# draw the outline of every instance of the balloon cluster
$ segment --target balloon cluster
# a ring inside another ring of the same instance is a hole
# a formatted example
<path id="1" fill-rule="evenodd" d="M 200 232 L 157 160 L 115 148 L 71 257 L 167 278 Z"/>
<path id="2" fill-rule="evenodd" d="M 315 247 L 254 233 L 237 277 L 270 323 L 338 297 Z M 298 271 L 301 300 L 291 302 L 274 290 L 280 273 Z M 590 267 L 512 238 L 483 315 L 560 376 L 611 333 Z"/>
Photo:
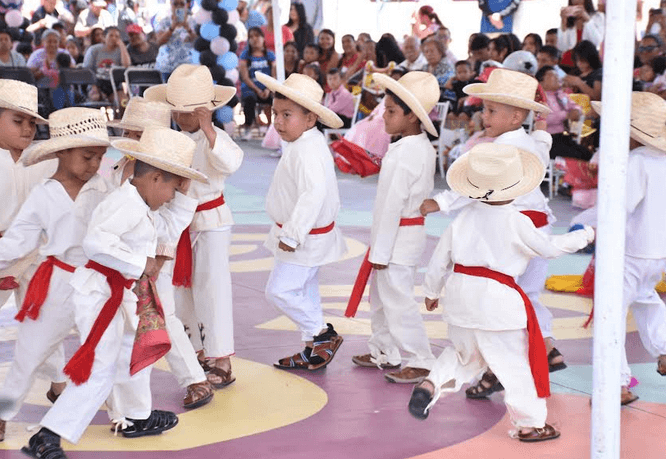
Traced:
<path id="1" fill-rule="evenodd" d="M 235 40 L 237 33 L 235 25 L 239 20 L 239 15 L 236 9 L 238 5 L 238 0 L 200 0 L 200 7 L 193 16 L 198 25 L 196 29 L 199 36 L 194 43 L 193 62 L 208 66 L 214 81 L 218 84 L 226 86 L 234 86 L 240 76 L 237 69 L 238 59 L 236 52 L 238 46 Z M 215 115 L 218 122 L 225 123 L 232 121 L 233 117 L 233 108 L 238 102 L 238 98 L 234 97 L 226 106 L 216 111 Z"/>

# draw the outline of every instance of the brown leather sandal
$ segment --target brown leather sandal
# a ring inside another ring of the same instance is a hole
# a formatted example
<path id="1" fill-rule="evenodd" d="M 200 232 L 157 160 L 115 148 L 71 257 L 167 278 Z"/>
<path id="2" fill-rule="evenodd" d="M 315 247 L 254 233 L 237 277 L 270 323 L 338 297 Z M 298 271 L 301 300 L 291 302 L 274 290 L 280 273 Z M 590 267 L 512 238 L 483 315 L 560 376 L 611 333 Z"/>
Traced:
<path id="1" fill-rule="evenodd" d="M 233 383 L 236 379 L 231 370 L 227 371 L 221 368 L 212 365 L 207 375 L 208 382 L 217 389 L 223 388 Z M 215 376 L 220 378 L 222 382 L 217 382 L 211 381 L 210 376 Z"/>
<path id="2" fill-rule="evenodd" d="M 60 394 L 56 394 L 53 390 L 54 389 L 49 389 L 49 390 L 46 394 L 46 398 L 52 403 L 54 404 L 58 398 L 59 398 Z"/>
<path id="3" fill-rule="evenodd" d="M 342 337 L 338 335 L 330 337 L 327 341 L 315 341 L 312 349 L 311 358 L 317 356 L 321 359 L 317 364 L 310 363 L 307 370 L 315 370 L 326 367 L 332 360 L 343 341 Z"/>
<path id="4" fill-rule="evenodd" d="M 303 350 L 302 352 L 295 354 L 292 356 L 286 357 L 279 360 L 273 365 L 277 368 L 291 370 L 307 370 L 310 363 Z"/>
<path id="5" fill-rule="evenodd" d="M 357 365 L 363 367 L 374 368 L 379 369 L 377 364 L 372 361 L 372 355 L 368 353 L 369 354 L 357 355 L 352 357 L 352 362 Z M 395 369 L 400 368 L 401 364 L 396 365 L 387 363 L 380 364 L 381 369 Z"/>
<path id="6" fill-rule="evenodd" d="M 477 384 L 466 389 L 466 397 L 472 399 L 481 399 L 486 398 L 494 392 L 504 391 L 504 388 L 495 375 L 489 370 L 487 370 Z"/>
<path id="7" fill-rule="evenodd" d="M 194 383 L 188 386 L 186 395 L 183 401 L 183 405 L 185 409 L 193 409 L 204 405 L 210 402 L 214 395 L 212 385 L 207 381 L 196 383 Z"/>
<path id="8" fill-rule="evenodd" d="M 546 423 L 543 428 L 533 428 L 530 432 L 524 433 L 518 432 L 517 437 L 520 441 L 527 442 L 537 442 L 555 439 L 560 436 L 560 432 L 550 425 Z"/>
<path id="9" fill-rule="evenodd" d="M 621 406 L 629 405 L 639 399 L 639 397 L 633 393 L 627 388 L 623 386 L 621 394 Z"/>

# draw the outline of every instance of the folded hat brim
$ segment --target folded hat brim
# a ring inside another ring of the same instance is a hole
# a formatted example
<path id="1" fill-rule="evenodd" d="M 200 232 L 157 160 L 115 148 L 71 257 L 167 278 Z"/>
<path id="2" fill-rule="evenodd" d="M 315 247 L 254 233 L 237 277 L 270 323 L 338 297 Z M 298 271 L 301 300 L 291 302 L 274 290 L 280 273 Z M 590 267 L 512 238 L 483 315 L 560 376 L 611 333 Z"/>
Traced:
<path id="1" fill-rule="evenodd" d="M 521 160 L 523 168 L 523 177 L 520 182 L 503 190 L 495 190 L 483 201 L 492 202 L 511 200 L 527 194 L 540 185 L 544 178 L 545 170 L 542 162 L 536 155 L 523 150 L 519 150 Z M 453 191 L 465 197 L 481 200 L 490 190 L 480 189 L 468 181 L 469 158 L 469 152 L 456 159 L 449 168 L 446 177 L 447 182 Z"/>
<path id="2" fill-rule="evenodd" d="M 513 106 L 547 114 L 551 112 L 551 109 L 547 106 L 526 98 L 505 94 L 487 92 L 488 87 L 488 83 L 473 83 L 464 87 L 463 90 L 466 94 L 486 100 L 488 100 Z"/>
<path id="3" fill-rule="evenodd" d="M 21 154 L 26 167 L 49 159 L 56 158 L 56 152 L 72 148 L 89 147 L 108 147 L 111 145 L 110 141 L 101 139 L 96 137 L 81 135 L 72 135 L 68 136 L 53 138 L 33 143 Z"/>
<path id="4" fill-rule="evenodd" d="M 146 100 L 165 103 L 170 107 L 171 111 L 182 112 L 188 113 L 193 112 L 196 108 L 203 107 L 209 110 L 213 111 L 221 108 L 235 96 L 236 92 L 235 87 L 218 85 L 214 85 L 214 99 L 206 103 L 191 105 L 175 105 L 167 100 L 167 84 L 161 84 L 150 87 L 145 91 L 143 96 Z M 197 90 L 193 87 L 193 91 Z"/>
<path id="5" fill-rule="evenodd" d="M 137 160 L 144 162 L 167 172 L 186 178 L 205 183 L 209 183 L 206 175 L 191 168 L 182 166 L 155 155 L 160 153 L 143 151 L 139 141 L 128 139 L 119 139 L 111 143 L 113 147 Z"/>
<path id="6" fill-rule="evenodd" d="M 336 129 L 341 128 L 344 124 L 337 114 L 320 103 L 314 101 L 303 93 L 299 91 L 286 86 L 274 78 L 261 72 L 257 72 L 255 76 L 259 82 L 265 86 L 270 90 L 281 94 L 300 105 L 309 110 L 317 115 L 322 123 L 332 128 Z"/>
<path id="7" fill-rule="evenodd" d="M 666 125 L 662 124 L 660 128 L 662 132 L 660 136 L 655 136 L 651 135 L 636 125 L 638 120 L 630 120 L 630 137 L 644 145 L 652 147 L 658 150 L 662 153 L 666 154 Z M 602 101 L 592 101 L 591 106 L 597 114 L 602 115 Z"/>
<path id="8" fill-rule="evenodd" d="M 438 137 L 437 131 L 429 116 L 429 114 L 417 99 L 414 94 L 397 81 L 386 75 L 376 73 L 372 75 L 374 80 L 381 88 L 390 90 L 412 110 L 423 124 L 427 132 L 436 137 Z"/>
<path id="9" fill-rule="evenodd" d="M 108 127 L 112 128 L 129 130 L 136 131 L 143 131 L 145 128 L 142 126 L 130 124 L 126 123 L 121 120 L 111 120 L 106 123 Z"/>
<path id="10" fill-rule="evenodd" d="M 26 114 L 35 118 L 36 119 L 36 123 L 41 124 L 48 124 L 48 121 L 42 117 L 36 112 L 26 107 L 22 107 L 11 103 L 6 101 L 0 100 L 0 108 L 8 109 L 20 112 Z"/>

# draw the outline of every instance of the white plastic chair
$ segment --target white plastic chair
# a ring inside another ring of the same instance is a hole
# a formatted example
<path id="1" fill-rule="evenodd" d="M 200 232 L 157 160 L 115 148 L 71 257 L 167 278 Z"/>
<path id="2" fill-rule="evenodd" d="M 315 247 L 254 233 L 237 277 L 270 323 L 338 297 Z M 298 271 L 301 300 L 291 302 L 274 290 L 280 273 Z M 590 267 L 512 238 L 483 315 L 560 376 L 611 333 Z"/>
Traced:
<path id="1" fill-rule="evenodd" d="M 444 151 L 446 147 L 446 142 L 444 138 L 444 134 L 446 118 L 450 107 L 450 102 L 441 102 L 436 104 L 435 110 L 436 112 L 436 120 L 439 121 L 439 132 L 440 134 L 438 138 L 432 141 L 433 146 L 436 148 L 437 158 L 441 177 L 445 178 L 444 157 Z"/>

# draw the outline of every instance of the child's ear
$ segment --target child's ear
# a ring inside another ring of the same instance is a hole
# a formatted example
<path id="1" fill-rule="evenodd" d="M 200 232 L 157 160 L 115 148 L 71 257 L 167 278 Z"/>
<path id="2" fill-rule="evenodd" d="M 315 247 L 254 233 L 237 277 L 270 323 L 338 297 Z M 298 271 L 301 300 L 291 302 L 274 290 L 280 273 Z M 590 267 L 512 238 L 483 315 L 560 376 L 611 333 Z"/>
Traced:
<path id="1" fill-rule="evenodd" d="M 420 123 L 420 120 L 416 114 L 412 111 L 408 116 L 409 121 L 412 123 Z"/>
<path id="2" fill-rule="evenodd" d="M 308 116 L 307 120 L 309 125 L 315 126 L 317 121 L 317 115 L 313 112 L 309 112 L 307 116 Z"/>

